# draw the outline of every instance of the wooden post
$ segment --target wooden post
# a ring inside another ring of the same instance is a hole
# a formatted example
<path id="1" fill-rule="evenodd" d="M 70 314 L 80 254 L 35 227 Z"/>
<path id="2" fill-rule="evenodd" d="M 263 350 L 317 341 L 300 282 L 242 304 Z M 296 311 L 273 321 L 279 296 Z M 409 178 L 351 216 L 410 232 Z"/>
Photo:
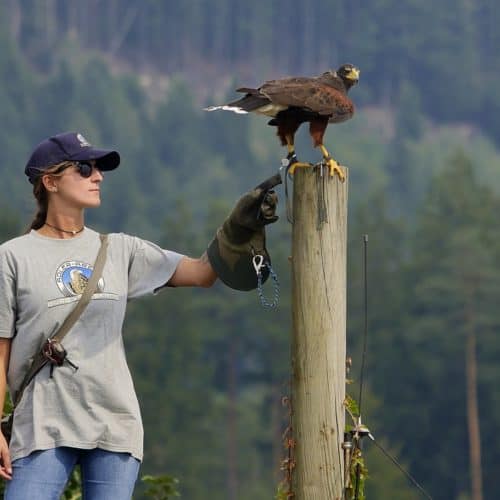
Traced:
<path id="1" fill-rule="evenodd" d="M 344 471 L 342 443 L 345 417 L 343 404 L 345 396 L 346 320 L 346 257 L 347 235 L 347 203 L 348 181 L 342 184 L 336 176 L 331 178 L 326 170 L 322 176 L 318 169 L 299 169 L 294 176 L 292 250 L 292 316 L 293 320 L 292 347 L 292 429 L 294 440 L 294 456 L 295 468 L 293 472 L 292 489 L 295 500 L 341 500 L 343 493 L 343 483 Z M 327 221 L 318 229 L 318 214 L 323 203 L 326 209 Z"/>

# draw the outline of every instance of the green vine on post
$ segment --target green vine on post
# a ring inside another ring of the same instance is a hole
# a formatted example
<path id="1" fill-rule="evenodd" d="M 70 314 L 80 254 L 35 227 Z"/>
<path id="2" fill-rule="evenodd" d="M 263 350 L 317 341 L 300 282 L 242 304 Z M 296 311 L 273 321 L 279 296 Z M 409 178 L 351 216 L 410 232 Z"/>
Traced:
<path id="1" fill-rule="evenodd" d="M 344 403 L 346 410 L 352 420 L 352 425 L 346 423 L 345 432 L 352 436 L 353 444 L 348 461 L 344 466 L 349 468 L 349 479 L 345 487 L 345 496 L 346 500 L 366 500 L 365 493 L 365 484 L 368 477 L 368 470 L 364 462 L 364 458 L 361 451 L 359 444 L 360 437 L 356 431 L 357 426 L 360 421 L 360 416 L 359 407 L 356 401 L 351 396 L 346 395 Z M 356 483 L 357 485 L 357 497 L 356 494 Z"/>

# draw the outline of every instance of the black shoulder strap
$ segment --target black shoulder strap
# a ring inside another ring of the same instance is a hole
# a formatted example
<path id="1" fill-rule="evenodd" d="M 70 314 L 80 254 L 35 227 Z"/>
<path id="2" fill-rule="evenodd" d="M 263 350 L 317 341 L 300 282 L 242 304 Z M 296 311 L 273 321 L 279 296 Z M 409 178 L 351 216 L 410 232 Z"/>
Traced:
<path id="1" fill-rule="evenodd" d="M 69 314 L 58 330 L 51 338 L 60 342 L 70 330 L 88 305 L 97 287 L 98 282 L 101 278 L 103 269 L 106 261 L 108 241 L 107 236 L 100 234 L 101 244 L 94 266 L 92 274 L 80 299 L 73 310 Z M 20 401 L 26 387 L 40 370 L 47 364 L 48 360 L 39 350 L 36 354 L 30 367 L 13 401 L 14 410 Z"/>

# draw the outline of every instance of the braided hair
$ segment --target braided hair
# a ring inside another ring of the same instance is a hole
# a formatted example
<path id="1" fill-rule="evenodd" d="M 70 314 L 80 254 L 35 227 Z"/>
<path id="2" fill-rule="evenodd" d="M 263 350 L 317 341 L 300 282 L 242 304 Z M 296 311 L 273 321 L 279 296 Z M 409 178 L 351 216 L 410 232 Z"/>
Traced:
<path id="1" fill-rule="evenodd" d="M 45 224 L 48 210 L 48 204 L 49 198 L 48 193 L 42 181 L 42 177 L 45 175 L 50 174 L 57 176 L 62 174 L 61 170 L 74 164 L 74 162 L 65 161 L 49 167 L 40 172 L 40 175 L 33 181 L 33 194 L 37 202 L 38 209 L 27 231 L 40 229 Z"/>

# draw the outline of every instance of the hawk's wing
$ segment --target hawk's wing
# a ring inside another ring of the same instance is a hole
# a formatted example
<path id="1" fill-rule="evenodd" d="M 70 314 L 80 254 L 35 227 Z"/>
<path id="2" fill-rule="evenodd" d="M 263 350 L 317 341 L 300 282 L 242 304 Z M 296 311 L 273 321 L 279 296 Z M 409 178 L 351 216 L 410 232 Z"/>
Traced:
<path id="1" fill-rule="evenodd" d="M 300 78 L 295 77 L 278 80 L 272 80 L 265 83 L 259 89 L 260 93 L 268 98 L 274 103 L 286 106 L 292 106 L 302 108 L 306 108 L 321 115 L 331 115 L 330 121 L 342 121 L 351 117 L 354 111 L 352 103 L 346 94 L 345 90 L 339 86 L 339 89 L 321 82 L 318 78 Z"/>

